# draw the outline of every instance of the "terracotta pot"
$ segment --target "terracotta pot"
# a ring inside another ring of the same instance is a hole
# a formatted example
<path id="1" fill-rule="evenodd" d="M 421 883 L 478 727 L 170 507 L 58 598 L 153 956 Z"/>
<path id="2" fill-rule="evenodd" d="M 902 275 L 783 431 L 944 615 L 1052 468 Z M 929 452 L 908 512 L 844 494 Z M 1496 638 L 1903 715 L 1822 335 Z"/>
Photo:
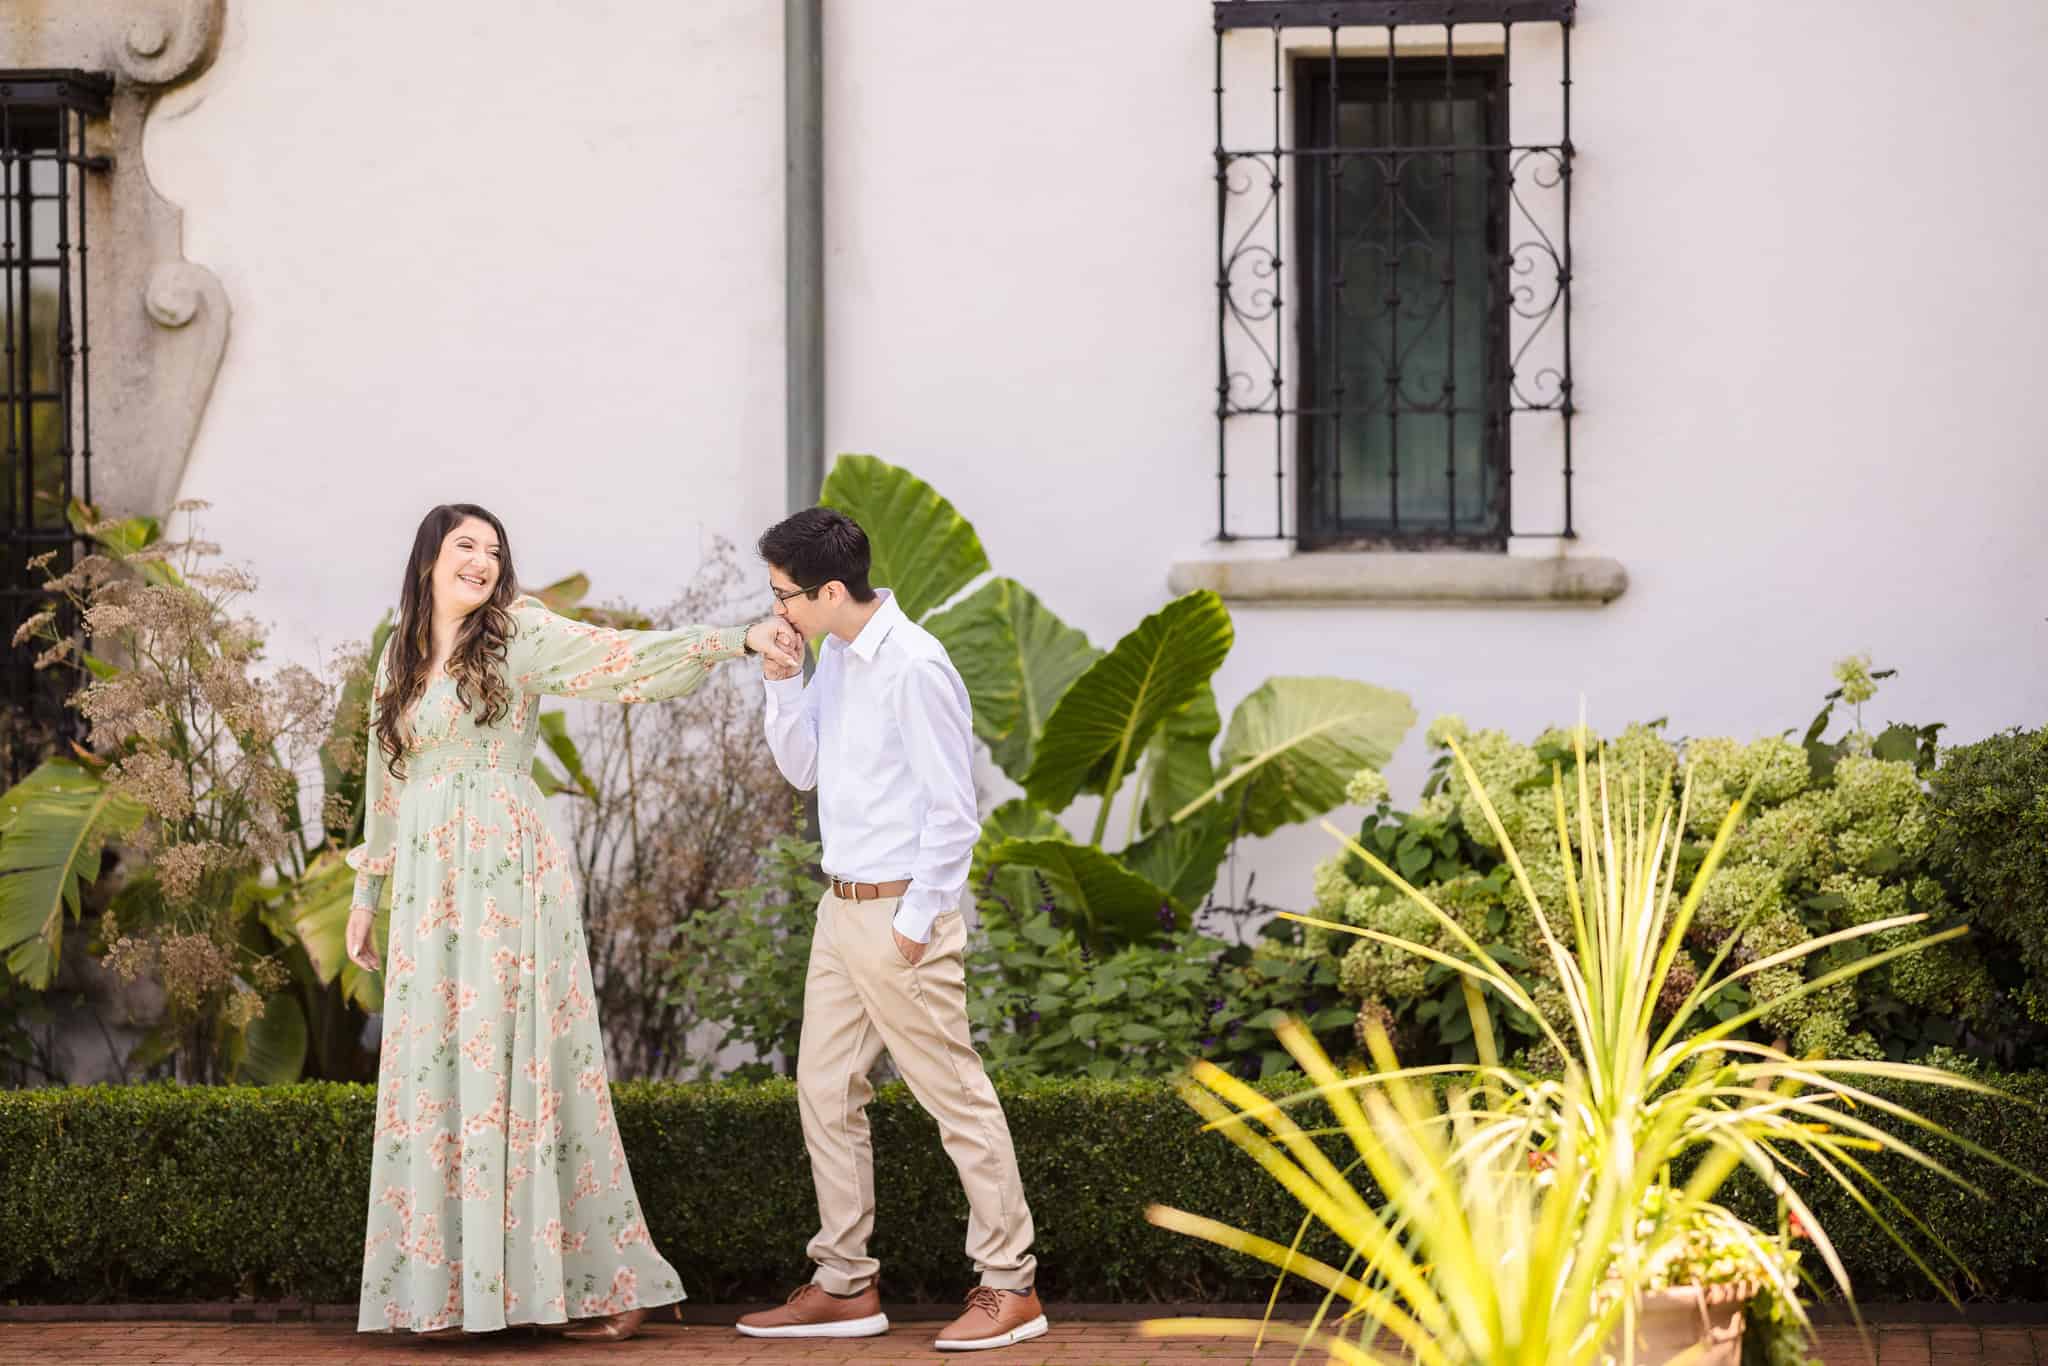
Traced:
<path id="1" fill-rule="evenodd" d="M 1744 1328 L 1743 1310 L 1755 1288 L 1745 1283 L 1708 1287 L 1686 1286 L 1650 1293 L 1638 1304 L 1636 1366 L 1662 1366 L 1697 1345 L 1703 1349 L 1700 1355 L 1689 1359 L 1688 1366 L 1739 1366 Z M 1619 1331 L 1609 1348 L 1616 1361 L 1625 1360 Z"/>

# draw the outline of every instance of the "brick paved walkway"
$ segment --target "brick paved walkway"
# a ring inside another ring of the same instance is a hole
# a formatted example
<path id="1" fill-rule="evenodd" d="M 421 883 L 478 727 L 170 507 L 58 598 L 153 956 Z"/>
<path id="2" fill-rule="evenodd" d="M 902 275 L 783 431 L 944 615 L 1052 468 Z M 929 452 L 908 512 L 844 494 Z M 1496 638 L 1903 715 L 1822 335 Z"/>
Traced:
<path id="1" fill-rule="evenodd" d="M 930 1350 L 929 1341 L 944 1319 L 930 1310 L 912 1308 L 883 1337 L 847 1342 L 759 1342 L 741 1338 L 723 1323 L 656 1324 L 627 1344 L 577 1344 L 523 1333 L 503 1334 L 471 1343 L 432 1343 L 357 1334 L 345 1319 L 305 1323 L 135 1322 L 0 1322 L 0 1366 L 50 1366 L 51 1362 L 127 1366 L 133 1363 L 275 1363 L 279 1366 L 330 1366 L 335 1363 L 398 1363 L 403 1366 L 516 1362 L 563 1366 L 573 1363 L 689 1363 L 693 1366 L 881 1366 L 885 1363 L 960 1362 Z M 1057 1320 L 1051 1334 L 1022 1346 L 967 1358 L 993 1366 L 1131 1366 L 1248 1361 L 1250 1345 L 1219 1339 L 1152 1340 L 1141 1337 L 1136 1320 Z M 1873 1330 L 1878 1366 L 2048 1366 L 2048 1322 L 1971 1327 L 1884 1323 Z M 1823 1327 L 1819 1351 L 1827 1362 L 1847 1366 L 1867 1360 L 1852 1328 Z M 1290 1349 L 1270 1346 L 1258 1355 L 1259 1362 L 1287 1362 Z"/>

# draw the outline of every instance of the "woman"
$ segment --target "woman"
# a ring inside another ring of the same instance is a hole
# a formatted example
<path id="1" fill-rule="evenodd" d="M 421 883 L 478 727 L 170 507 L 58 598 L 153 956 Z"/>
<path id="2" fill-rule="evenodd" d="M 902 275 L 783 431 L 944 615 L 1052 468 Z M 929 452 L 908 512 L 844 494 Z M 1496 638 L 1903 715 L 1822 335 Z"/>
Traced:
<path id="1" fill-rule="evenodd" d="M 648 1309 L 684 1298 L 676 1273 L 653 1247 L 614 1122 L 577 891 L 566 850 L 547 824 L 531 770 L 543 694 L 635 703 L 688 693 L 722 660 L 764 651 L 793 660 L 794 639 L 768 621 L 745 628 L 618 632 L 567 620 L 518 592 L 509 546 L 499 519 L 471 504 L 436 506 L 420 525 L 404 576 L 400 620 L 380 662 L 370 707 L 365 842 L 347 856 L 357 875 L 345 939 L 352 961 L 377 971 L 371 926 L 385 879 L 392 883 L 377 1121 L 359 1329 L 451 1334 L 567 1322 L 567 1336 L 620 1341 L 636 1333 Z"/>

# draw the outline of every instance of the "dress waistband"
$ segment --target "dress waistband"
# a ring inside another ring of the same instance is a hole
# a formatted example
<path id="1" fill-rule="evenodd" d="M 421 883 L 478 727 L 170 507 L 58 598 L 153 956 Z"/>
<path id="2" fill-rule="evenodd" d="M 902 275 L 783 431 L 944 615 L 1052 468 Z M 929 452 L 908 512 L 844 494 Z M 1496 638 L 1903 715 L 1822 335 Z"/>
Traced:
<path id="1" fill-rule="evenodd" d="M 485 746 L 460 743 L 437 745 L 409 754 L 406 761 L 408 779 L 465 772 L 530 774 L 533 750 L 525 746 L 493 741 Z"/>

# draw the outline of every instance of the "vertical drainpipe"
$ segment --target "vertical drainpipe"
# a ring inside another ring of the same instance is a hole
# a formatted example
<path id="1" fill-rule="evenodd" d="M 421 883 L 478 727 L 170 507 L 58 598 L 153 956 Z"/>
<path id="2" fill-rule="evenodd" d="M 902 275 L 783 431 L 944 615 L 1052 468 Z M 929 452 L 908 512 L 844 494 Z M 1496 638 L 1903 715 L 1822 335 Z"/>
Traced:
<path id="1" fill-rule="evenodd" d="M 822 0 L 784 0 L 785 96 L 785 240 L 786 502 L 790 513 L 815 505 L 825 473 L 824 235 L 823 58 Z M 804 837 L 813 841 L 821 837 L 815 786 L 802 796 Z M 815 668 L 815 654 L 804 652 L 806 680 Z M 782 1058 L 782 1072 L 792 1075 L 794 1058 Z"/>
<path id="2" fill-rule="evenodd" d="M 822 0 L 784 0 L 785 75 L 786 407 L 786 498 L 791 512 L 815 504 L 825 474 L 824 233 L 823 57 Z"/>

